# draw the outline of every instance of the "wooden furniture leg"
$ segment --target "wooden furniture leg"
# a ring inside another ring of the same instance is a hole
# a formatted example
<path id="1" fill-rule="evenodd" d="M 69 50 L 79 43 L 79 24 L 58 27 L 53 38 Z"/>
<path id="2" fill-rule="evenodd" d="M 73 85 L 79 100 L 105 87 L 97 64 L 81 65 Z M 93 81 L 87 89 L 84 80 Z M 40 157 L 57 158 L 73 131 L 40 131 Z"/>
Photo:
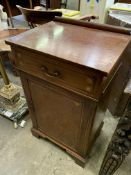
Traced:
<path id="1" fill-rule="evenodd" d="M 31 10 L 33 7 L 33 5 L 32 0 L 29 0 Z"/>
<path id="2" fill-rule="evenodd" d="M 114 134 L 106 152 L 102 165 L 100 170 L 99 175 L 113 175 L 114 173 L 120 166 L 126 157 L 129 153 L 131 148 L 131 97 L 130 97 L 126 108 L 124 116 L 120 119 Z"/>
<path id="3" fill-rule="evenodd" d="M 10 20 L 11 25 L 14 29 L 13 19 L 12 18 L 12 14 L 9 2 L 10 1 L 6 0 L 5 1 L 7 7 L 8 13 Z M 29 0 L 30 7 L 32 10 L 33 7 L 32 0 Z"/>
<path id="4" fill-rule="evenodd" d="M 9 17 L 10 19 L 11 25 L 14 29 L 14 26 L 12 18 L 12 14 L 10 6 L 8 0 L 5 0 L 5 1 L 7 8 Z"/>
<path id="5" fill-rule="evenodd" d="M 78 11 L 80 11 L 81 0 L 79 0 L 78 3 Z"/>

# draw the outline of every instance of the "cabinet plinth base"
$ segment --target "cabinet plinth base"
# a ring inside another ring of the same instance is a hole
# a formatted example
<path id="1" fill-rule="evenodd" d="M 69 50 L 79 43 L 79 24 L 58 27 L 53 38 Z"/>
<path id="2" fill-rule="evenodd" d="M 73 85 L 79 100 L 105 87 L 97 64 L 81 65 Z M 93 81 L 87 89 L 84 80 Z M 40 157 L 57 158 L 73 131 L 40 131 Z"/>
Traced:
<path id="1" fill-rule="evenodd" d="M 70 155 L 71 155 L 71 157 L 75 160 L 76 164 L 77 164 L 82 167 L 84 168 L 86 163 L 89 158 L 89 156 L 85 156 L 88 158 L 84 158 L 80 155 L 74 151 L 62 144 L 51 138 L 40 131 L 34 128 L 32 128 L 31 131 L 33 136 L 37 137 L 38 138 L 42 138 L 47 139 L 59 146 L 63 149 Z"/>

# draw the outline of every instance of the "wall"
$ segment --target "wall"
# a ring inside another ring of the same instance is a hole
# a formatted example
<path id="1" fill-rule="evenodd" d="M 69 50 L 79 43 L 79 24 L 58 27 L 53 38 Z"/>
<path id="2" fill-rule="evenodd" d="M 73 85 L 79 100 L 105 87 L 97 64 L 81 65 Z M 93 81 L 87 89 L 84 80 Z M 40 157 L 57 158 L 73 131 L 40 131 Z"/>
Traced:
<path id="1" fill-rule="evenodd" d="M 98 15 L 99 11 L 98 12 L 99 8 L 99 2 L 98 4 L 96 0 L 90 0 L 89 2 L 86 0 L 81 0 L 81 9 L 80 7 L 82 15 L 88 15 L 86 14 L 91 15 Z"/>
<path id="2" fill-rule="evenodd" d="M 101 10 L 99 12 L 99 20 L 100 18 L 99 22 L 101 23 L 105 23 L 107 17 L 108 11 L 109 8 L 114 4 L 114 0 L 101 0 L 100 4 Z"/>
<path id="3" fill-rule="evenodd" d="M 90 15 L 94 15 L 99 16 L 99 21 L 100 23 L 104 23 L 105 21 L 105 17 L 106 19 L 107 12 L 109 8 L 114 2 L 114 0 L 99 0 L 99 4 L 97 1 L 98 0 L 91 0 L 89 1 L 85 0 L 81 0 L 81 8 L 80 8 L 82 15 L 88 15 L 86 14 Z"/>
<path id="4" fill-rule="evenodd" d="M 77 10 L 78 10 L 78 6 L 79 0 L 68 0 L 67 7 L 68 9 Z"/>

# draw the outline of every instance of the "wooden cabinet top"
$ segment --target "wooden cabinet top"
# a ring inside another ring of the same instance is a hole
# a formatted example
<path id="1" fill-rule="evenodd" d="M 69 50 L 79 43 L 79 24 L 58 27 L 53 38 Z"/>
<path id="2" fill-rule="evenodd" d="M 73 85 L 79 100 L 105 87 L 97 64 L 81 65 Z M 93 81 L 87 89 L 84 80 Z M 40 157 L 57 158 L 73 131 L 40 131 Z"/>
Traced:
<path id="1" fill-rule="evenodd" d="M 63 23 L 54 21 L 46 24 L 11 38 L 6 42 L 11 45 L 16 45 L 27 49 L 31 49 L 32 51 L 41 53 L 49 55 L 53 58 L 59 58 L 64 61 L 71 62 L 96 70 L 100 71 L 106 75 L 110 73 L 113 68 L 120 58 L 121 55 L 125 50 L 130 41 L 130 36 L 118 33 L 112 32 L 91 28 Z"/>

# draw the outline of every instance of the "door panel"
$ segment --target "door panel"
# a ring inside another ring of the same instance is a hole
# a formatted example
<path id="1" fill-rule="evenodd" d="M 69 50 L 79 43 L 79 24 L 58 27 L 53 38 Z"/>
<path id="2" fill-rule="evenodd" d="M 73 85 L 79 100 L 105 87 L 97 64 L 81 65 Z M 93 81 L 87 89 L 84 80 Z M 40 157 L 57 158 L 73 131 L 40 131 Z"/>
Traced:
<path id="1" fill-rule="evenodd" d="M 76 148 L 78 142 L 77 140 L 79 135 L 81 122 L 82 112 L 82 103 L 79 99 L 75 98 L 67 93 L 60 93 L 63 91 L 59 91 L 56 87 L 55 89 L 51 88 L 51 85 L 41 86 L 42 85 L 35 83 L 37 82 L 30 82 L 30 86 L 32 98 L 34 103 L 34 108 L 35 108 L 38 127 L 41 131 L 50 137 L 61 143 L 70 147 L 74 149 Z"/>

